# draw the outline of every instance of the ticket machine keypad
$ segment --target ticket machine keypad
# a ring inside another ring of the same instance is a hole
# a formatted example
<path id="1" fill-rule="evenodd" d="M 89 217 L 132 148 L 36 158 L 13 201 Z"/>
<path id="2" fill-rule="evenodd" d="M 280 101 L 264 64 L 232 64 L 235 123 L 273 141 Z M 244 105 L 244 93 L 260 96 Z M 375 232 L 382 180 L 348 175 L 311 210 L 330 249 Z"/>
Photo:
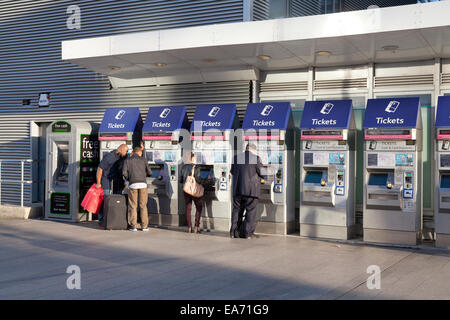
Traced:
<path id="1" fill-rule="evenodd" d="M 275 182 L 273 190 L 274 193 L 282 193 L 283 191 L 283 170 L 280 168 L 276 171 L 275 176 Z"/>
<path id="2" fill-rule="evenodd" d="M 227 189 L 227 170 L 226 168 L 222 168 L 222 170 L 220 178 L 219 186 L 219 190 L 224 191 L 228 190 Z"/>
<path id="3" fill-rule="evenodd" d="M 403 198 L 408 199 L 412 199 L 413 197 L 413 191 L 414 181 L 413 172 L 411 171 L 405 171 L 403 175 L 403 188 L 404 186 L 403 194 Z"/>
<path id="4" fill-rule="evenodd" d="M 171 181 L 175 181 L 177 180 L 176 171 L 176 167 L 174 166 L 170 166 L 170 179 Z"/>
<path id="5" fill-rule="evenodd" d="M 345 195 L 345 171 L 343 170 L 338 170 L 336 174 L 336 195 Z"/>

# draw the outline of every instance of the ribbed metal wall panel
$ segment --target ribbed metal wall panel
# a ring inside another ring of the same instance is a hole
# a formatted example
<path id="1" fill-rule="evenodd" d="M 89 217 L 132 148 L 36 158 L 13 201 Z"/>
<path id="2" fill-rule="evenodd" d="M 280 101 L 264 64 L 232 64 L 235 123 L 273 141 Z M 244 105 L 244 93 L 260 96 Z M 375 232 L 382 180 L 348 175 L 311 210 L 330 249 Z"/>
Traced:
<path id="1" fill-rule="evenodd" d="M 269 19 L 270 11 L 270 0 L 254 0 L 253 3 L 253 20 L 256 21 L 261 20 L 265 20 Z"/>
<path id="2" fill-rule="evenodd" d="M 374 77 L 374 83 L 375 88 L 384 87 L 407 86 L 419 86 L 424 85 L 433 86 L 434 77 L 432 73 L 428 75 L 423 75 L 403 76 L 381 77 Z"/>
<path id="3" fill-rule="evenodd" d="M 376 5 L 379 7 L 384 7 L 397 6 L 411 4 L 415 4 L 419 1 L 415 0 L 341 0 L 341 10 L 344 11 L 363 10 L 367 9 L 370 5 Z"/>
<path id="4" fill-rule="evenodd" d="M 65 40 L 191 26 L 243 21 L 243 0 L 201 0 L 191 1 L 187 0 L 117 1 L 104 0 L 96 1 L 0 0 L 0 159 L 24 159 L 31 158 L 30 121 L 39 121 L 43 122 L 64 119 L 100 121 L 106 107 L 141 106 L 145 116 L 148 107 L 152 105 L 175 104 L 186 104 L 191 115 L 193 106 L 202 103 L 237 103 L 239 110 L 243 110 L 250 99 L 250 81 L 227 82 L 208 84 L 192 84 L 152 87 L 145 87 L 111 90 L 108 78 L 85 69 L 61 61 L 61 41 Z M 66 21 L 70 15 L 66 12 L 69 5 L 78 5 L 81 10 L 81 30 L 67 30 Z M 3 185 L 1 190 L 3 203 L 20 203 L 20 185 Z M 2 179 L 20 179 L 20 166 L 3 163 L 2 168 Z M 51 92 L 51 107 L 47 109 L 37 107 L 39 92 Z M 31 166 L 25 165 L 25 180 L 31 180 Z M 30 187 L 25 187 L 25 201 L 29 202 L 31 198 Z M 22 106 L 22 99 L 31 99 L 31 106 Z"/>
<path id="5" fill-rule="evenodd" d="M 441 85 L 450 85 L 450 73 L 442 73 L 441 76 Z"/>
<path id="6" fill-rule="evenodd" d="M 295 17 L 313 15 L 317 15 L 322 13 L 320 0 L 289 0 L 288 4 L 289 8 L 289 16 L 291 17 Z"/>
<path id="7" fill-rule="evenodd" d="M 8 112 L 4 111 L 0 113 L 0 159 L 26 159 L 31 158 L 30 121 L 43 122 L 48 122 L 60 119 L 101 122 L 105 108 L 114 107 L 139 106 L 143 117 L 144 121 L 149 107 L 160 105 L 187 105 L 188 117 L 192 119 L 196 105 L 212 103 L 236 103 L 239 115 L 242 119 L 247 104 L 251 99 L 251 92 L 250 81 L 235 81 L 231 82 L 223 82 L 199 84 L 186 84 L 132 88 L 123 88 L 109 91 L 110 94 L 103 97 L 98 97 L 95 91 L 83 99 L 75 99 L 76 106 L 71 102 L 72 96 L 72 91 L 53 95 L 51 101 L 52 107 L 46 108 L 24 108 L 19 112 L 12 110 Z M 21 201 L 18 196 L 20 191 L 20 185 L 8 185 L 4 184 L 1 189 L 2 195 L 2 203 L 13 203 L 17 204 Z M 20 164 L 2 164 L 2 179 L 20 179 Z M 25 180 L 31 180 L 31 165 L 25 164 Z M 31 198 L 31 190 L 29 185 L 25 187 L 25 201 L 29 202 Z"/>
<path id="8" fill-rule="evenodd" d="M 348 79 L 326 80 L 315 80 L 314 83 L 314 90 L 324 90 L 339 89 L 362 88 L 367 88 L 367 79 L 365 78 L 358 78 L 354 79 Z"/>
<path id="9" fill-rule="evenodd" d="M 291 82 L 269 83 L 260 83 L 260 93 L 273 92 L 294 91 L 307 91 L 308 89 L 308 82 L 306 81 L 297 81 L 295 82 Z"/>

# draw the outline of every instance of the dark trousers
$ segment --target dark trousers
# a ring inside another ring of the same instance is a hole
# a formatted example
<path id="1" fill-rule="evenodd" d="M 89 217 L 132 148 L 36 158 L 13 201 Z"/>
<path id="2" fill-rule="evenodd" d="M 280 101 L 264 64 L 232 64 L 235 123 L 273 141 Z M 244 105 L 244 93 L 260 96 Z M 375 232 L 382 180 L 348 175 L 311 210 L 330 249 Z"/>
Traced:
<path id="1" fill-rule="evenodd" d="M 230 233 L 231 236 L 235 235 L 235 234 L 239 227 L 239 225 L 242 221 L 242 217 L 245 210 L 244 233 L 245 237 L 253 236 L 256 226 L 256 210 L 258 202 L 258 198 L 241 196 L 235 196 L 233 202 L 233 206 L 231 226 Z"/>
<path id="2" fill-rule="evenodd" d="M 192 226 L 191 218 L 192 200 L 195 204 L 196 209 L 195 220 L 195 227 L 199 227 L 201 214 L 202 212 L 202 198 L 197 198 L 193 197 L 185 192 L 184 193 L 185 205 L 186 211 L 185 209 L 188 227 L 191 228 Z"/>

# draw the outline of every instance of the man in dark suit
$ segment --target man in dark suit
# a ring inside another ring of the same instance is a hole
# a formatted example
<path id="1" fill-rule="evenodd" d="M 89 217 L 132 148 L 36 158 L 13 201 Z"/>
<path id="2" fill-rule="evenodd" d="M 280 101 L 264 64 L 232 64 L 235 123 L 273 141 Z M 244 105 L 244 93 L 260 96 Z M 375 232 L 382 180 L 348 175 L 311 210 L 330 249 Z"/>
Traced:
<path id="1" fill-rule="evenodd" d="M 249 142 L 244 153 L 235 156 L 230 173 L 234 176 L 233 183 L 233 207 L 230 233 L 230 237 L 234 238 L 238 237 L 237 233 L 238 225 L 242 219 L 243 212 L 246 211 L 245 217 L 244 228 L 245 238 L 251 239 L 254 233 L 256 226 L 256 210 L 260 193 L 260 182 L 263 177 L 261 173 L 262 164 L 260 158 L 256 153 L 256 146 Z"/>

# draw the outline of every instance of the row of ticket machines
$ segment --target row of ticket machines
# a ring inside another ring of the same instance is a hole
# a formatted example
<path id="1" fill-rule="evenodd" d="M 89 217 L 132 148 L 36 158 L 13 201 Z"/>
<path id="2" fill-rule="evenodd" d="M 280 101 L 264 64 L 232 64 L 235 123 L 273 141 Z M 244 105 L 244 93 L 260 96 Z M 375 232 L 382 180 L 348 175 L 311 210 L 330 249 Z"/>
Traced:
<path id="1" fill-rule="evenodd" d="M 144 124 L 138 108 L 121 108 L 107 109 L 99 129 L 87 122 L 67 121 L 56 121 L 48 128 L 47 141 L 48 158 L 47 167 L 46 217 L 79 221 L 89 216 L 80 206 L 80 201 L 95 179 L 96 167 L 104 155 L 124 143 L 131 149 L 142 140 L 145 148 L 145 156 L 152 171 L 152 177 L 147 179 L 149 199 L 148 208 L 152 225 L 185 225 L 184 200 L 180 175 L 185 156 L 192 151 L 203 178 L 209 178 L 214 182 L 205 189 L 202 223 L 205 229 L 229 231 L 233 197 L 231 167 L 235 155 L 242 153 L 249 142 L 255 143 L 263 165 L 258 216 L 257 232 L 287 234 L 296 230 L 295 213 L 295 144 L 299 146 L 300 203 L 299 214 L 300 232 L 301 236 L 337 239 L 348 239 L 355 235 L 355 188 L 364 188 L 363 219 L 364 242 L 415 244 L 422 235 L 422 124 L 419 98 L 393 98 L 389 99 L 368 99 L 364 122 L 364 185 L 356 185 L 356 132 L 351 100 L 315 101 L 306 102 L 300 125 L 300 137 L 296 138 L 290 103 L 249 103 L 240 129 L 235 105 L 198 105 L 189 127 L 185 106 L 150 107 Z M 435 225 L 437 246 L 450 246 L 450 97 L 439 97 L 436 116 L 436 182 Z"/>

